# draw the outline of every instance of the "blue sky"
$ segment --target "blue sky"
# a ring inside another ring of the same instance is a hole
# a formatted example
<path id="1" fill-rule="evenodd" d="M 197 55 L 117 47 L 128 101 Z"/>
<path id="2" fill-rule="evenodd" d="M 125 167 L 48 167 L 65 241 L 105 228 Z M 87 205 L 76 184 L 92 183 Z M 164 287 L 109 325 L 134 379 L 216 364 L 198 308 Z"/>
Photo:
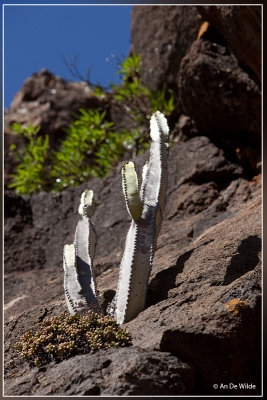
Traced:
<path id="1" fill-rule="evenodd" d="M 4 8 L 4 107 L 8 109 L 14 95 L 21 87 L 25 79 L 35 72 L 39 72 L 42 68 L 46 68 L 55 74 L 67 79 L 74 80 L 63 61 L 62 56 L 73 61 L 77 54 L 77 65 L 81 74 L 86 77 L 88 69 L 91 68 L 90 81 L 106 86 L 111 82 L 118 82 L 116 59 L 127 56 L 130 48 L 130 38 L 131 6 L 118 5 L 114 6 L 103 5 L 95 6 L 90 5 L 78 6 L 45 6 L 41 5 L 29 6 L 6 6 Z"/>

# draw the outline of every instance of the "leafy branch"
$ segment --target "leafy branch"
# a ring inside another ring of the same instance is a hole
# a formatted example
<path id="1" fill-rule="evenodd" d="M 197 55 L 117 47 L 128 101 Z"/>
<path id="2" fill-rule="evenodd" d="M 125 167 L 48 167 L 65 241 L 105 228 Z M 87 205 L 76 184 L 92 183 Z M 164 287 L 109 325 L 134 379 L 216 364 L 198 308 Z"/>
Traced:
<path id="1" fill-rule="evenodd" d="M 12 125 L 13 131 L 21 136 L 24 141 L 24 147 L 18 150 L 13 143 L 10 148 L 19 162 L 15 173 L 11 175 L 12 183 L 7 187 L 15 189 L 17 194 L 31 194 L 39 190 L 52 191 L 60 191 L 69 186 L 78 185 L 86 181 L 91 177 L 104 177 L 108 172 L 127 152 L 131 155 L 140 153 L 149 147 L 149 136 L 144 127 L 144 120 L 147 120 L 147 126 L 151 114 L 160 109 L 167 117 L 174 109 L 174 97 L 172 92 L 165 87 L 160 91 L 150 90 L 142 84 L 140 72 L 141 62 L 141 56 L 133 55 L 120 62 L 118 73 L 122 79 L 121 85 L 111 84 L 111 92 L 107 93 L 101 86 L 93 86 L 95 96 L 108 97 L 113 99 L 126 107 L 133 123 L 130 129 L 115 130 L 114 123 L 107 120 L 106 111 L 79 109 L 80 113 L 75 115 L 74 120 L 66 130 L 66 136 L 57 150 L 52 151 L 50 148 L 48 135 L 42 136 L 38 134 L 40 127 L 35 128 L 31 123 L 28 127 L 23 127 L 18 122 Z M 68 64 L 70 69 L 76 77 L 82 78 L 77 67 L 77 55 L 73 62 Z M 89 72 L 87 81 L 89 84 Z"/>

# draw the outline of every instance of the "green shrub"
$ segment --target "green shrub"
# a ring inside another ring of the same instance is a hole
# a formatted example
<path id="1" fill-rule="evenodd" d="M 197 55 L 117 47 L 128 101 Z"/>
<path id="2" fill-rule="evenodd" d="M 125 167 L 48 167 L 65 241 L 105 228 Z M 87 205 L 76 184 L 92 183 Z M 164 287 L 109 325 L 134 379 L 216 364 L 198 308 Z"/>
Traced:
<path id="1" fill-rule="evenodd" d="M 172 91 L 166 89 L 166 85 L 164 85 L 162 90 L 150 90 L 142 84 L 140 72 L 141 68 L 141 55 L 133 55 L 124 60 L 123 59 L 119 65 L 120 68 L 118 72 L 122 79 L 122 84 L 119 86 L 112 85 L 112 88 L 115 94 L 114 99 L 121 101 L 133 101 L 134 99 L 143 98 L 144 103 L 149 103 L 149 108 L 147 118 L 150 120 L 151 114 L 159 110 L 167 116 L 174 110 L 174 97 Z M 136 110 L 138 114 L 138 110 Z"/>
<path id="2" fill-rule="evenodd" d="M 76 115 L 76 119 L 66 131 L 66 139 L 62 142 L 59 151 L 54 151 L 52 161 L 53 166 L 51 173 L 54 183 L 53 190 L 61 190 L 65 187 L 69 186 L 78 185 L 85 181 L 90 177 L 94 176 L 103 177 L 119 156 L 123 151 L 121 135 L 111 130 L 113 123 L 105 121 L 106 112 L 100 112 L 97 110 L 88 110 L 80 109 L 80 115 Z"/>
<path id="3" fill-rule="evenodd" d="M 125 152 L 133 148 L 140 132 L 124 130 L 118 132 L 113 130 L 114 123 L 105 121 L 106 113 L 105 111 L 101 113 L 97 110 L 88 110 L 80 109 L 80 115 L 76 115 L 76 119 L 66 131 L 66 137 L 59 150 L 53 153 L 52 162 L 51 178 L 53 182 L 53 190 L 59 191 L 66 187 L 71 186 L 78 185 L 88 180 L 89 177 L 104 177 L 114 164 L 115 165 Z M 145 144 L 142 149 L 146 148 Z"/>
<path id="4" fill-rule="evenodd" d="M 87 314 L 81 315 L 76 314 L 70 315 L 63 313 L 59 316 L 55 316 L 42 322 L 42 328 L 34 334 L 32 331 L 27 331 L 13 347 L 18 351 L 21 358 L 27 360 L 32 365 L 42 365 L 54 360 L 58 362 L 78 354 L 84 354 L 101 349 L 107 349 L 113 347 L 117 348 L 123 346 L 127 346 L 131 344 L 131 335 L 124 329 L 119 327 L 115 320 L 108 316 L 102 316 L 89 310 Z"/>
<path id="5" fill-rule="evenodd" d="M 39 127 L 34 128 L 32 124 L 26 128 L 17 123 L 13 124 L 13 131 L 19 134 L 24 140 L 24 148 L 18 151 L 14 144 L 10 147 L 19 162 L 16 172 L 12 175 L 13 181 L 8 187 L 14 188 L 17 194 L 31 194 L 39 190 L 52 191 L 60 191 L 69 186 L 78 185 L 86 181 L 91 177 L 104 177 L 112 167 L 124 156 L 125 152 L 138 154 L 149 147 L 149 135 L 144 129 L 144 121 L 148 122 L 151 115 L 155 110 L 161 110 L 167 117 L 174 110 L 174 98 L 171 92 L 164 87 L 161 91 L 151 91 L 141 83 L 140 72 L 141 57 L 136 54 L 120 62 L 118 74 L 122 77 L 121 85 L 111 85 L 111 93 L 104 92 L 100 87 L 94 87 L 95 96 L 112 96 L 115 100 L 126 104 L 133 122 L 131 130 L 124 129 L 119 131 L 114 131 L 114 123 L 106 120 L 106 111 L 80 109 L 80 113 L 66 130 L 66 136 L 57 150 L 52 152 L 49 147 L 49 137 L 38 136 Z"/>
<path id="6" fill-rule="evenodd" d="M 128 111 L 132 118 L 135 134 L 134 145 L 135 153 L 138 154 L 149 147 L 149 135 L 147 130 L 144 131 L 144 125 L 148 125 L 151 115 L 158 110 L 168 117 L 172 112 L 175 109 L 173 92 L 164 85 L 162 90 L 150 90 L 149 88 L 142 84 L 140 70 L 141 72 L 141 56 L 134 54 L 133 55 L 118 62 L 118 73 L 121 78 L 121 84 L 119 85 L 111 84 L 111 94 L 105 92 L 99 87 L 94 87 L 94 94 L 102 98 L 105 98 L 110 96 L 118 102 L 127 105 Z"/>
<path id="7" fill-rule="evenodd" d="M 167 89 L 166 85 L 163 86 L 162 90 L 150 90 L 149 88 L 142 84 L 140 72 L 141 68 L 141 56 L 134 54 L 131 56 L 119 61 L 119 68 L 118 73 L 122 80 L 120 85 L 111 84 L 112 95 L 115 100 L 127 103 L 134 118 L 144 123 L 144 116 L 149 120 L 152 113 L 159 110 L 168 117 L 174 109 L 174 99 L 173 92 Z M 108 94 L 99 87 L 95 87 L 95 95 L 104 97 Z"/>
<path id="8" fill-rule="evenodd" d="M 16 150 L 16 144 L 11 144 L 10 149 L 15 153 L 15 159 L 19 161 L 17 168 L 16 173 L 11 175 L 13 181 L 9 186 L 9 188 L 14 188 L 17 193 L 22 194 L 30 194 L 36 191 L 44 190 L 48 189 L 48 182 L 50 171 L 49 172 L 48 162 L 49 138 L 47 134 L 45 137 L 37 136 L 40 127 L 35 128 L 32 123 L 27 127 L 23 127 L 18 123 L 14 123 L 12 126 L 13 131 L 15 132 L 23 138 L 25 144 L 23 149 Z"/>
<path id="9" fill-rule="evenodd" d="M 35 129 L 32 124 L 28 128 L 24 128 L 19 124 L 13 124 L 13 130 L 21 136 L 24 140 L 24 148 L 17 151 L 15 145 L 11 145 L 10 149 L 14 152 L 19 162 L 16 173 L 11 175 L 14 181 L 9 185 L 9 188 L 14 188 L 17 194 L 30 194 L 36 191 L 44 190 L 47 191 L 60 191 L 66 187 L 71 186 L 78 185 L 86 181 L 91 177 L 104 177 L 112 166 L 116 164 L 126 151 L 130 151 L 135 146 L 138 139 L 139 131 L 135 129 L 131 132 L 125 129 L 119 132 L 114 131 L 113 127 L 114 123 L 105 121 L 106 112 L 100 112 L 97 110 L 88 110 L 80 109 L 80 115 L 76 115 L 76 119 L 66 131 L 66 137 L 62 142 L 58 150 L 49 153 L 49 137 L 36 137 L 40 127 Z M 143 142 L 142 149 L 146 148 L 149 145 Z"/>

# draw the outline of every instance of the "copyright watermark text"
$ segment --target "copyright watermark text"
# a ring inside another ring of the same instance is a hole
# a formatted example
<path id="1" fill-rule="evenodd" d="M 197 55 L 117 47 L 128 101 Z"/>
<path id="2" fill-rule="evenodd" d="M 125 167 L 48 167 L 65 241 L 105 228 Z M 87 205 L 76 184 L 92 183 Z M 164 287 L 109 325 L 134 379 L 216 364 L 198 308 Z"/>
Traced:
<path id="1" fill-rule="evenodd" d="M 232 390 L 241 389 L 246 389 L 251 390 L 256 389 L 256 385 L 252 383 L 237 383 L 239 384 L 231 383 L 226 383 L 228 384 L 223 383 L 215 384 L 217 383 L 213 384 L 213 388 L 216 389 L 234 389 Z"/>

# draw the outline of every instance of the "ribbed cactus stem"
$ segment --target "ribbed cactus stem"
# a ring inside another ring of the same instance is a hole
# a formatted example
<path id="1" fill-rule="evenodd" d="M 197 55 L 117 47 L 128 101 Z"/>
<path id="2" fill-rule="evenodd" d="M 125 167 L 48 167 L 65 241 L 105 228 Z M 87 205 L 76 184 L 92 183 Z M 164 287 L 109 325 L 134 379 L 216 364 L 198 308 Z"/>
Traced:
<path id="1" fill-rule="evenodd" d="M 64 246 L 63 255 L 64 281 L 64 285 L 66 301 L 69 310 L 71 314 L 76 312 L 80 312 L 87 307 L 87 305 L 84 297 L 81 293 L 81 287 L 79 282 L 77 273 L 76 268 L 76 261 L 75 248 L 73 244 Z"/>
<path id="2" fill-rule="evenodd" d="M 93 194 L 93 190 L 86 190 L 81 196 L 81 202 L 78 210 L 81 217 L 77 225 L 73 245 L 65 245 L 64 250 L 63 264 L 65 273 L 64 283 L 65 293 L 68 308 L 71 314 L 85 312 L 89 309 L 99 313 L 101 312 L 98 301 L 93 266 L 96 242 L 96 237 L 95 230 L 90 218 L 94 214 L 95 206 Z"/>
<path id="3" fill-rule="evenodd" d="M 168 181 L 168 165 L 167 161 L 168 157 L 169 141 L 169 128 L 166 119 L 163 114 L 158 111 L 152 115 L 150 122 L 150 134 L 152 141 L 150 148 L 150 157 L 147 166 L 147 171 L 142 182 L 141 191 L 141 199 L 144 204 L 142 216 L 143 219 L 149 221 L 149 222 L 155 231 L 153 235 L 153 245 L 156 250 L 156 242 L 161 227 L 163 212 L 166 200 L 166 193 Z"/>
<path id="4" fill-rule="evenodd" d="M 110 311 L 116 318 L 118 323 L 128 322 L 134 318 L 144 309 L 149 276 L 150 275 L 154 253 L 156 248 L 156 243 L 161 225 L 166 193 L 167 183 L 168 136 L 169 130 L 166 119 L 162 113 L 156 111 L 151 118 L 150 125 L 152 142 L 150 148 L 150 156 L 148 164 L 143 167 L 143 180 L 141 188 L 141 195 L 137 196 L 137 187 L 136 183 L 132 186 L 136 189 L 133 190 L 131 186 L 134 180 L 135 171 L 133 163 L 128 163 L 128 171 L 124 164 L 122 173 L 123 179 L 123 190 L 127 207 L 129 211 L 129 193 L 134 192 L 134 199 L 141 199 L 136 202 L 138 205 L 138 213 L 134 214 L 130 211 L 133 219 L 127 235 L 124 252 L 120 266 L 119 280 L 113 307 L 110 307 Z M 140 204 L 143 208 L 140 214 Z M 129 176 L 126 175 L 129 170 Z M 135 209 L 133 205 L 131 208 Z"/>
<path id="5" fill-rule="evenodd" d="M 78 211 L 81 216 L 88 215 L 86 216 L 91 217 L 94 215 L 95 211 L 95 207 L 94 194 L 92 190 L 90 190 L 86 189 L 82 194 Z"/>
<path id="6" fill-rule="evenodd" d="M 127 209 L 130 215 L 134 220 L 138 220 L 141 216 L 143 207 L 140 197 L 139 191 L 137 173 L 136 175 L 135 167 L 133 162 L 124 162 L 122 169 L 122 186 L 126 204 Z"/>

